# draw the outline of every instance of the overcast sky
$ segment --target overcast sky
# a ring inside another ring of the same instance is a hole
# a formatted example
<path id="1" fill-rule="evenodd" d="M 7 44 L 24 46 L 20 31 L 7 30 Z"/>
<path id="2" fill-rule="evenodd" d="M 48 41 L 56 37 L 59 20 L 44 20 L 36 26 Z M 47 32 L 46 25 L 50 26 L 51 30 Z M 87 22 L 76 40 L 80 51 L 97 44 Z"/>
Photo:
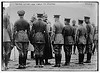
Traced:
<path id="1" fill-rule="evenodd" d="M 15 2 L 11 3 L 8 5 L 10 7 L 7 7 L 6 14 L 7 12 L 10 16 L 10 19 L 13 24 L 14 24 L 14 23 L 18 18 L 19 20 L 18 14 L 17 16 L 17 11 L 20 10 L 25 10 L 25 19 L 29 22 L 33 14 L 39 13 L 43 13 L 45 12 L 48 16 L 49 21 L 53 24 L 54 24 L 54 20 L 53 16 L 54 17 L 53 15 L 57 14 L 61 15 L 60 20 L 64 25 L 64 18 L 71 18 L 71 22 L 74 18 L 77 22 L 79 18 L 80 19 L 84 19 L 84 16 L 90 16 L 91 18 L 91 24 L 92 22 L 96 24 L 94 25 L 97 25 L 97 5 L 99 4 L 95 3 L 66 3 L 68 2 L 64 3 L 37 3 L 31 2 L 23 3 L 19 2 L 18 4 L 18 2 L 14 3 Z M 6 4 L 5 6 L 7 6 Z"/>

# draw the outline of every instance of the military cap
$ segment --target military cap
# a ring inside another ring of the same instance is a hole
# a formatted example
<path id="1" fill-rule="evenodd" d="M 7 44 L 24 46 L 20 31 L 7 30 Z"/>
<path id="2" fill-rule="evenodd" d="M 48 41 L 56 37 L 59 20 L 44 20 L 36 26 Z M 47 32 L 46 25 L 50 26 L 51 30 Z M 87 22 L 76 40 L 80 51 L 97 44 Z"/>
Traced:
<path id="1" fill-rule="evenodd" d="M 78 20 L 78 21 L 81 25 L 83 22 L 83 20 Z"/>
<path id="2" fill-rule="evenodd" d="M 25 12 L 24 10 L 20 10 L 17 12 L 19 16 L 24 16 Z"/>
<path id="3" fill-rule="evenodd" d="M 43 17 L 43 14 L 37 14 L 37 17 Z"/>
<path id="4" fill-rule="evenodd" d="M 64 21 L 70 22 L 70 18 L 65 18 Z"/>
<path id="5" fill-rule="evenodd" d="M 59 15 L 54 15 L 54 18 L 59 18 L 61 16 Z"/>
<path id="6" fill-rule="evenodd" d="M 90 17 L 86 16 L 84 16 L 84 19 L 90 19 Z"/>

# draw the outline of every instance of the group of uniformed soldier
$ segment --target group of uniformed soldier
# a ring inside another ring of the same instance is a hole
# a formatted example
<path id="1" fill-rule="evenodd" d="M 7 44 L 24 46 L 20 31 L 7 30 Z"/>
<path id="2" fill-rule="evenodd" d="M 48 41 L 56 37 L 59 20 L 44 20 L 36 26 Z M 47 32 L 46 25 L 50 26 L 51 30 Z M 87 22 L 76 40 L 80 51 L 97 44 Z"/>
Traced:
<path id="1" fill-rule="evenodd" d="M 64 21 L 65 26 L 61 23 L 59 19 L 60 19 L 60 15 L 54 15 L 55 21 L 55 22 L 52 29 L 51 24 L 50 22 L 49 22 L 46 14 L 37 14 L 37 20 L 34 16 L 32 20 L 31 19 L 32 24 L 30 29 L 30 25 L 24 18 L 25 11 L 23 10 L 21 10 L 17 12 L 20 19 L 16 21 L 14 25 L 14 29 L 12 33 L 8 30 L 8 26 L 11 25 L 7 22 L 9 22 L 9 20 L 7 15 L 3 15 L 3 47 L 2 51 L 3 55 L 2 59 L 3 61 L 1 62 L 5 62 L 6 69 L 8 68 L 7 66 L 9 59 L 8 55 L 11 51 L 11 49 L 12 49 L 10 45 L 16 46 L 19 52 L 19 64 L 18 68 L 21 69 L 25 68 L 26 67 L 26 63 L 28 48 L 29 42 L 34 46 L 34 50 L 36 65 L 35 67 L 43 67 L 43 65 L 51 65 L 48 61 L 48 59 L 52 59 L 53 58 L 52 53 L 52 49 L 54 50 L 55 58 L 55 63 L 54 67 L 60 67 L 61 65 L 62 54 L 61 53 L 62 47 L 64 48 L 65 56 L 65 62 L 64 66 L 69 65 L 70 65 L 70 63 L 72 52 L 72 46 L 74 46 L 74 55 L 75 53 L 76 45 L 79 53 L 79 64 L 83 64 L 84 62 L 84 56 L 85 52 L 87 55 L 87 59 L 85 63 L 91 63 L 92 50 L 93 42 L 93 37 L 94 33 L 93 27 L 90 22 L 90 17 L 84 17 L 84 20 L 78 20 L 78 25 L 80 26 L 76 26 L 76 21 L 74 20 L 72 21 L 73 25 L 72 27 L 70 24 L 70 18 L 65 18 Z M 86 26 L 83 25 L 83 23 L 85 20 Z M 8 31 L 8 35 L 7 33 Z"/>

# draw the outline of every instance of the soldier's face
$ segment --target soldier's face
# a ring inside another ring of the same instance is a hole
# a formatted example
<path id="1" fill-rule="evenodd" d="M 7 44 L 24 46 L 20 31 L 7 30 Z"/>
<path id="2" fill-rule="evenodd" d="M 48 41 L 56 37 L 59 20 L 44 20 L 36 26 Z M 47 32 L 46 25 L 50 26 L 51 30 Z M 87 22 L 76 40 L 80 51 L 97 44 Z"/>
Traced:
<path id="1" fill-rule="evenodd" d="M 59 20 L 59 18 L 55 18 L 55 21 Z"/>
<path id="2" fill-rule="evenodd" d="M 20 16 L 18 17 L 23 18 L 25 16 Z"/>
<path id="3" fill-rule="evenodd" d="M 66 21 L 64 21 L 65 24 L 70 24 Z"/>

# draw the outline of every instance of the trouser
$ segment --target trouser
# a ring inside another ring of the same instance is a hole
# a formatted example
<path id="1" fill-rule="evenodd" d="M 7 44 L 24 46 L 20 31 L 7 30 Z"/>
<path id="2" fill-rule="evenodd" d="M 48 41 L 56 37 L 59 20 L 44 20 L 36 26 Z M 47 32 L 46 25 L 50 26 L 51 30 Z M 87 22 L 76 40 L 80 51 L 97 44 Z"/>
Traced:
<path id="1" fill-rule="evenodd" d="M 34 44 L 35 52 L 35 57 L 36 65 L 43 65 L 43 53 L 45 45 L 46 44 Z"/>
<path id="2" fill-rule="evenodd" d="M 16 46 L 19 52 L 19 66 L 26 66 L 27 53 L 29 51 L 27 51 L 29 43 L 27 42 L 18 42 L 17 41 Z"/>
<path id="3" fill-rule="evenodd" d="M 8 62 L 10 57 L 11 49 L 12 51 L 11 42 L 9 41 L 5 42 L 3 42 L 2 55 L 2 64 L 5 63 L 6 68 L 8 66 Z"/>
<path id="4" fill-rule="evenodd" d="M 76 47 L 76 43 L 73 48 L 73 53 L 75 53 Z"/>
<path id="5" fill-rule="evenodd" d="M 55 57 L 55 65 L 60 65 L 61 63 L 62 53 L 61 55 L 62 45 L 57 44 L 59 45 L 54 45 L 54 49 Z"/>
<path id="6" fill-rule="evenodd" d="M 79 62 L 79 63 L 83 63 L 84 61 L 84 57 L 85 49 L 84 51 L 85 45 L 83 44 L 78 44 L 77 49 L 78 47 L 79 56 L 78 54 Z"/>
<path id="7" fill-rule="evenodd" d="M 64 45 L 65 58 L 65 64 L 69 64 L 71 59 L 72 49 L 72 45 Z"/>
<path id="8" fill-rule="evenodd" d="M 87 54 L 87 61 L 91 61 L 92 51 L 92 44 L 88 44 L 87 46 L 86 44 L 86 49 L 87 51 L 86 50 Z"/>

